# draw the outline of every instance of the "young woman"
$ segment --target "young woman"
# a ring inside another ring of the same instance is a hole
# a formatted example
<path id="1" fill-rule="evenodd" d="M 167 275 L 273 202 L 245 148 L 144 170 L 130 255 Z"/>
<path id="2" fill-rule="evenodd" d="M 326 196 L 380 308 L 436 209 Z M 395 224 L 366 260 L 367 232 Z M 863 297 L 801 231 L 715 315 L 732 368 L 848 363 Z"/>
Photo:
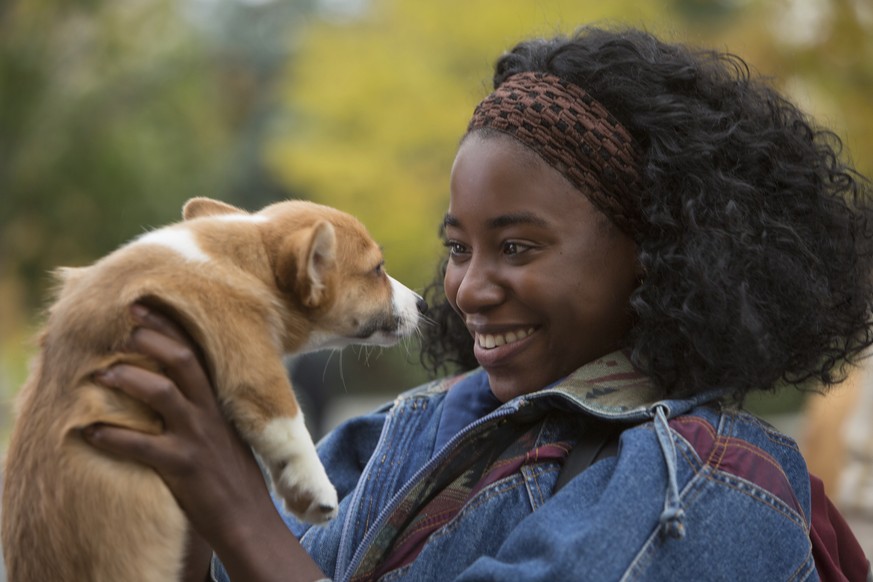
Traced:
<path id="1" fill-rule="evenodd" d="M 193 345 L 160 314 L 144 312 L 131 344 L 165 366 L 167 378 L 129 367 L 113 369 L 107 382 L 152 406 L 165 419 L 166 432 L 158 437 L 94 426 L 89 439 L 100 448 L 150 465 L 161 474 L 194 524 L 189 579 L 206 579 L 210 548 L 215 552 L 211 575 L 220 580 L 421 580 L 816 579 L 839 568 L 864 577 L 866 560 L 827 563 L 813 523 L 818 495 L 795 443 L 740 407 L 745 394 L 789 384 L 835 384 L 871 341 L 871 213 L 869 184 L 839 157 L 839 141 L 749 72 L 738 57 L 668 44 L 640 31 L 585 28 L 572 37 L 522 42 L 497 62 L 493 91 L 475 110 L 451 174 L 451 198 L 443 224 L 448 257 L 430 294 L 436 326 L 425 329 L 424 359 L 434 368 L 456 365 L 465 373 L 407 392 L 380 410 L 341 425 L 320 444 L 320 453 L 341 498 L 339 516 L 326 526 L 308 527 L 275 511 L 252 456 L 221 418 Z"/>

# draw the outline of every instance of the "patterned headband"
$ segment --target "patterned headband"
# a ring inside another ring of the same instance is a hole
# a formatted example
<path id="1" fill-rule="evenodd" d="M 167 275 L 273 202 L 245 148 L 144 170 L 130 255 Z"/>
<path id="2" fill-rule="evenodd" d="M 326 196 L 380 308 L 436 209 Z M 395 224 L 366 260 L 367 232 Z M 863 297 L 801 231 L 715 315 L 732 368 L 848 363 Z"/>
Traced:
<path id="1" fill-rule="evenodd" d="M 584 194 L 622 230 L 632 236 L 638 235 L 641 219 L 637 202 L 641 186 L 639 171 L 641 154 L 628 130 L 598 102 L 580 87 L 549 73 L 525 72 L 511 76 L 477 106 L 467 131 L 489 128 L 510 135 L 539 155 L 545 162 L 558 171 Z"/>

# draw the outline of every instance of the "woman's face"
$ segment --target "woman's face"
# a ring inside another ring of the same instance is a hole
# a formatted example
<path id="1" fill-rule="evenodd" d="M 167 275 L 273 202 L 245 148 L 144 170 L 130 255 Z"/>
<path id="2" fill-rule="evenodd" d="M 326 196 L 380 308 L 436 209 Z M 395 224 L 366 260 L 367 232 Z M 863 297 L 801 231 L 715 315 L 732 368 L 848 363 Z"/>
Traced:
<path id="1" fill-rule="evenodd" d="M 455 160 L 451 177 L 451 200 L 445 220 L 445 233 L 450 255 L 444 282 L 447 298 L 474 337 L 474 355 L 488 375 L 493 393 L 502 401 L 546 387 L 587 363 L 618 348 L 633 323 L 628 300 L 638 281 L 635 243 L 619 230 L 559 173 L 526 148 L 505 135 L 485 138 L 472 133 L 463 141 Z"/>

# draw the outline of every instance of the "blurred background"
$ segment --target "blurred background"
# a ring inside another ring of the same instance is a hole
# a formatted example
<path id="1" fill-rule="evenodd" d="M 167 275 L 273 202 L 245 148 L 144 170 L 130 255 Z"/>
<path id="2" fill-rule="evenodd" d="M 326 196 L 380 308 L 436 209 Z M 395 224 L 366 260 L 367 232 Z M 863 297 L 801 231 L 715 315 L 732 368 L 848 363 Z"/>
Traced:
<path id="1" fill-rule="evenodd" d="M 842 137 L 859 170 L 873 174 L 873 0 L 443 0 L 427 2 L 393 0 L 0 0 L 0 447 L 8 434 L 13 396 L 24 379 L 54 266 L 84 265 L 147 229 L 177 220 L 186 198 L 207 195 L 253 210 L 284 197 L 307 198 L 357 214 L 384 247 L 389 273 L 418 291 L 431 280 L 441 250 L 436 230 L 447 204 L 449 167 L 473 106 L 489 91 L 492 64 L 500 53 L 526 37 L 570 32 L 581 23 L 624 23 L 648 28 L 664 38 L 732 50 Z M 317 386 L 303 403 L 318 434 L 340 418 L 425 380 L 414 341 L 393 350 L 349 350 L 288 363 L 299 384 Z M 752 403 L 766 414 L 796 413 L 802 400 L 793 390 L 782 397 Z"/>

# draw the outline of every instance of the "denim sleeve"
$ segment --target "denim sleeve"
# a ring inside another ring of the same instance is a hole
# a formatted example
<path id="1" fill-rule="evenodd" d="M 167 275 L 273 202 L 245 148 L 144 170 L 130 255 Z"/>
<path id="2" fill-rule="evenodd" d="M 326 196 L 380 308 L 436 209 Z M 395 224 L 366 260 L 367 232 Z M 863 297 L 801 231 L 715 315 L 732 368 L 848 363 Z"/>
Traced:
<path id="1" fill-rule="evenodd" d="M 331 481 L 336 488 L 340 502 L 353 491 L 379 439 L 389 405 L 387 405 L 373 413 L 346 421 L 328 434 L 317 445 L 319 456 Z M 292 515 L 284 511 L 281 501 L 273 495 L 273 502 L 289 529 L 299 538 L 308 530 L 310 526 L 298 520 Z M 213 556 L 210 575 L 213 582 L 231 582 L 230 578 L 217 556 Z M 334 519 L 342 519 L 341 515 Z M 321 544 L 325 544 L 325 540 L 321 540 Z M 325 565 L 319 564 L 324 570 Z"/>

